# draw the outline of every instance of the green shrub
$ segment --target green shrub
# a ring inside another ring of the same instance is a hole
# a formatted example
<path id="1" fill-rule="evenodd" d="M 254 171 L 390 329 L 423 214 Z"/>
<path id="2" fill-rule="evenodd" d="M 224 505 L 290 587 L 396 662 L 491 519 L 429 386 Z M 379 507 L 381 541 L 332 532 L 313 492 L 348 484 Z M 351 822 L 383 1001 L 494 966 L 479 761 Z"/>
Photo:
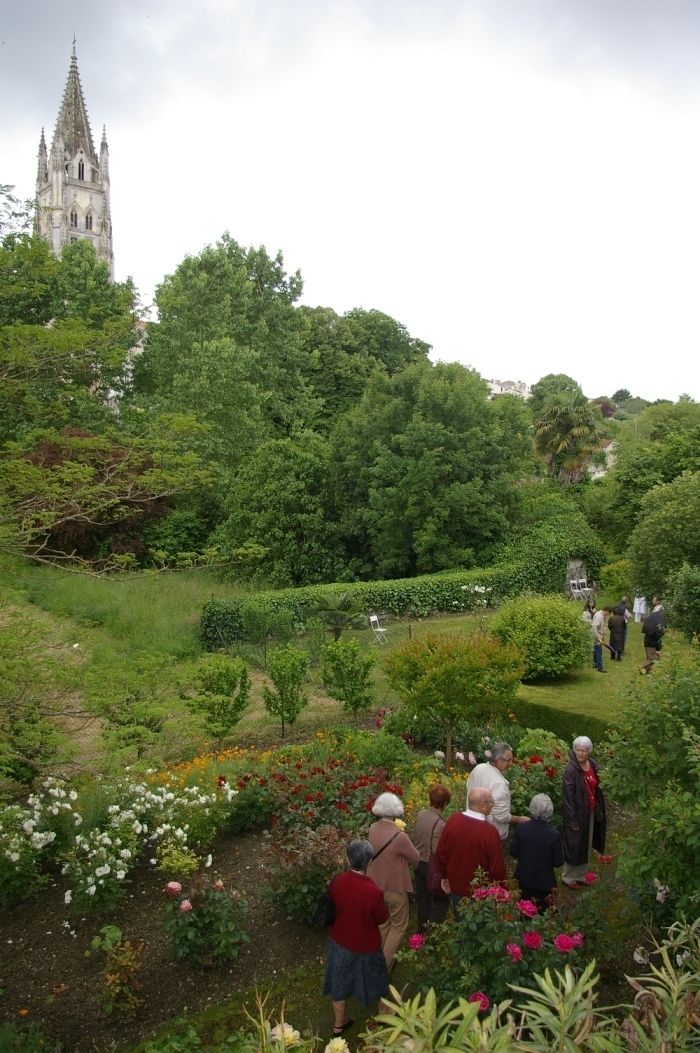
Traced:
<path id="1" fill-rule="evenodd" d="M 524 652 L 526 666 L 523 680 L 557 680 L 573 669 L 585 664 L 590 657 L 591 639 L 589 628 L 581 619 L 579 608 L 563 598 L 554 596 L 517 597 L 504 604 L 491 623 L 492 632 L 505 643 L 517 646 Z"/>
<path id="2" fill-rule="evenodd" d="M 337 640 L 323 647 L 322 656 L 322 682 L 331 697 L 341 702 L 346 710 L 354 714 L 367 709 L 372 705 L 374 698 L 374 688 L 371 674 L 375 659 L 373 654 L 363 652 L 355 639 L 346 643 Z"/>
<path id="3" fill-rule="evenodd" d="M 632 583 L 633 579 L 631 561 L 627 559 L 621 559 L 614 562 L 605 564 L 601 569 L 600 574 L 601 591 L 608 597 L 611 603 L 616 602 L 623 596 L 631 598 L 634 592 Z"/>
<path id="4" fill-rule="evenodd" d="M 280 718 L 282 737 L 285 733 L 285 724 L 294 724 L 301 710 L 308 704 L 308 696 L 303 692 L 302 687 L 309 668 L 309 657 L 307 653 L 287 644 L 271 652 L 269 659 L 269 673 L 275 686 L 274 691 L 267 686 L 263 686 L 263 699 L 265 706 L 270 714 Z"/>
<path id="5" fill-rule="evenodd" d="M 249 942 L 249 937 L 243 926 L 248 907 L 237 892 L 227 890 L 221 879 L 210 882 L 202 876 L 193 882 L 188 894 L 184 894 L 178 882 L 170 882 L 165 891 L 171 898 L 167 907 L 166 930 L 170 943 L 173 956 L 176 960 L 185 959 L 204 965 L 210 965 L 234 960 L 238 955 L 240 943 Z"/>
<path id="6" fill-rule="evenodd" d="M 605 551 L 603 545 L 582 514 L 574 508 L 559 515 L 553 516 L 535 526 L 523 537 L 502 547 L 498 553 L 496 570 L 503 566 L 512 569 L 512 582 L 507 594 L 512 595 L 528 591 L 535 593 L 560 593 L 564 590 L 569 560 L 578 559 L 584 561 L 589 581 L 596 579 L 605 560 Z"/>
<path id="7" fill-rule="evenodd" d="M 576 736 L 584 733 L 589 735 L 594 742 L 602 742 L 610 732 L 610 723 L 583 712 L 572 712 L 537 703 L 518 697 L 513 706 L 519 725 L 528 728 L 537 727 L 546 729 L 570 744 Z"/>
<path id="8" fill-rule="evenodd" d="M 228 735 L 242 717 L 249 700 L 251 685 L 246 666 L 242 659 L 219 655 L 207 654 L 199 662 L 195 671 L 200 691 L 190 702 L 192 708 L 203 714 L 206 731 L 218 740 Z"/>
<path id="9" fill-rule="evenodd" d="M 700 656 L 697 652 L 665 659 L 653 675 L 630 692 L 620 715 L 620 727 L 611 733 L 608 744 L 610 757 L 606 765 L 606 784 L 615 800 L 624 805 L 638 805 L 637 825 L 634 833 L 622 839 L 619 854 L 620 868 L 639 900 L 662 920 L 697 913 L 699 903 L 697 875 L 697 861 L 700 853 Z"/>
<path id="10" fill-rule="evenodd" d="M 689 639 L 700 633 L 700 566 L 691 566 L 686 563 L 671 576 L 670 574 L 665 605 L 672 625 L 683 633 Z"/>
<path id="11" fill-rule="evenodd" d="M 483 633 L 468 637 L 430 635 L 422 639 L 408 642 L 388 656 L 385 664 L 389 682 L 400 697 L 408 719 L 421 718 L 427 713 L 442 728 L 447 767 L 451 764 L 455 729 L 460 721 L 466 718 L 485 722 L 504 718 L 515 697 L 523 669 L 522 656 L 518 649 Z"/>

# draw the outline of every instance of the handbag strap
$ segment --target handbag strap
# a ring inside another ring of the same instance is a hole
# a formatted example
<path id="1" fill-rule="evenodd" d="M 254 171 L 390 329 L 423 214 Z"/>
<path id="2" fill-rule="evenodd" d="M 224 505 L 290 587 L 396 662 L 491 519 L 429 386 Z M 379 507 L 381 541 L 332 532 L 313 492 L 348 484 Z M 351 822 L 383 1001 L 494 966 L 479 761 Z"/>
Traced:
<path id="1" fill-rule="evenodd" d="M 393 841 L 397 837 L 401 831 L 397 830 L 395 834 L 375 853 L 373 857 L 370 861 L 370 864 L 374 862 L 378 857 Z"/>
<path id="2" fill-rule="evenodd" d="M 429 843 L 429 853 L 432 853 L 434 851 L 433 846 L 433 841 L 434 833 L 438 823 L 441 821 L 442 817 L 438 816 L 436 819 L 434 824 L 432 828 Z"/>

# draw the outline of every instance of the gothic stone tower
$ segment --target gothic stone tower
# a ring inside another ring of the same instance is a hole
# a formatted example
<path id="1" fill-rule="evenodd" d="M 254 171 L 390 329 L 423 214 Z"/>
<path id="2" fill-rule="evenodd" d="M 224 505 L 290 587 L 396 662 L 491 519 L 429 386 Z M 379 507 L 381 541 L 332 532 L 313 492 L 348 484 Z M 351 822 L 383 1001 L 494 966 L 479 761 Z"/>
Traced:
<path id="1" fill-rule="evenodd" d="M 104 129 L 98 158 L 93 141 L 79 74 L 74 43 L 67 81 L 57 120 L 50 153 L 48 157 L 43 128 L 39 146 L 36 191 L 36 231 L 50 245 L 55 255 L 60 255 L 63 246 L 80 238 L 90 240 L 94 247 L 97 257 L 105 261 L 113 279 L 113 260 L 108 153 L 108 148 Z"/>

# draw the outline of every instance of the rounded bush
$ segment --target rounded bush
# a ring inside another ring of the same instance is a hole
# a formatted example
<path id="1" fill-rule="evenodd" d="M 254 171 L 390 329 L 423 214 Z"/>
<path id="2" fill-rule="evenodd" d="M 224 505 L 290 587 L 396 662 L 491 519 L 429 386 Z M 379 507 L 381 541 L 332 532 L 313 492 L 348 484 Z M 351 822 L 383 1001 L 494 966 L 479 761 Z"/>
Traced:
<path id="1" fill-rule="evenodd" d="M 582 621 L 579 607 L 561 597 L 553 596 L 532 596 L 516 598 L 504 604 L 491 623 L 490 629 L 502 642 L 513 644 L 521 648 L 525 655 L 526 670 L 523 679 L 527 681 L 538 680 L 555 680 L 589 661 L 592 647 L 590 628 Z"/>

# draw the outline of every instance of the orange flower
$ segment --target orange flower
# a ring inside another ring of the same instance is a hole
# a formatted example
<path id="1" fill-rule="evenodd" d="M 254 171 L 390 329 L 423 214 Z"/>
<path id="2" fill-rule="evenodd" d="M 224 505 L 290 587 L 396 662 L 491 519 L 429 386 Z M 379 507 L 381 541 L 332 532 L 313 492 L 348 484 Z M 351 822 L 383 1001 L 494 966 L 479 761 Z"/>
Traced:
<path id="1" fill-rule="evenodd" d="M 29 1015 L 29 1009 L 25 1007 L 18 1009 L 18 1015 L 22 1017 L 25 1017 Z"/>

